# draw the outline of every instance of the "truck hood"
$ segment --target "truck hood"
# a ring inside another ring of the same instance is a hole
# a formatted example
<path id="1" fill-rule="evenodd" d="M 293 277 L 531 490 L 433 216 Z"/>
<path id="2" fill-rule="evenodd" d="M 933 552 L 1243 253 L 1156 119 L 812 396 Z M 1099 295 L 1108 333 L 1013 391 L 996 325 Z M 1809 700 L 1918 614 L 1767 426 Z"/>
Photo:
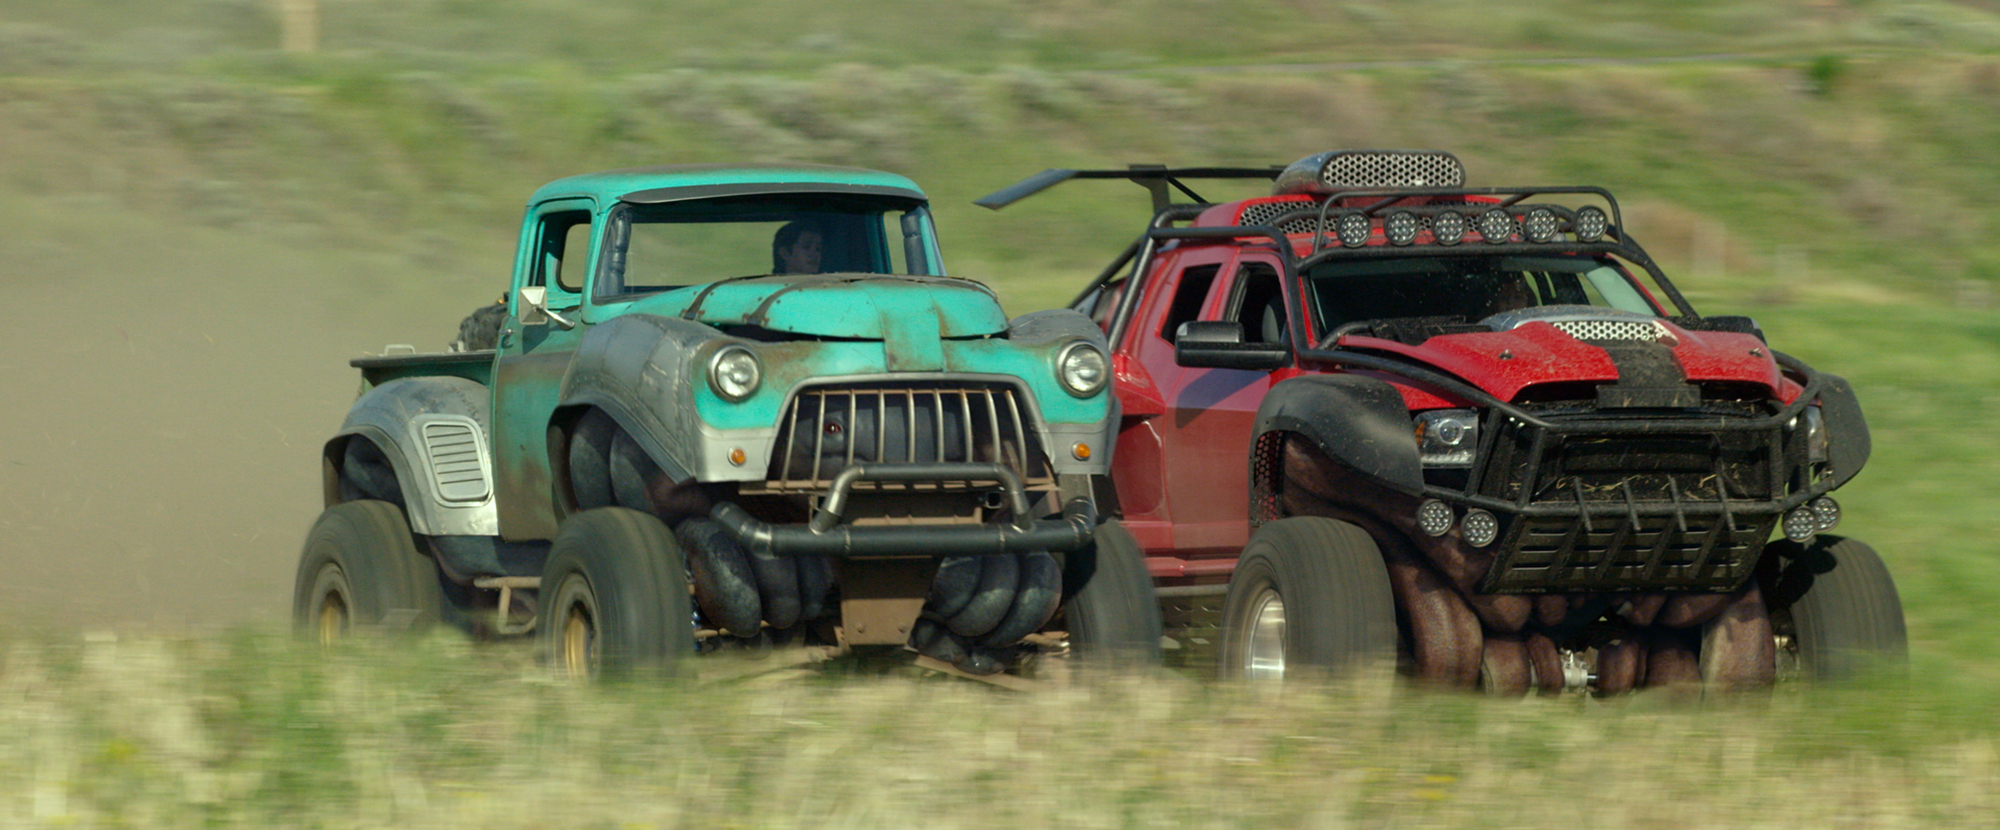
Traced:
<path id="1" fill-rule="evenodd" d="M 630 311 L 691 319 L 713 326 L 753 326 L 772 331 L 815 337 L 866 340 L 940 339 L 989 336 L 1006 332 L 1007 320 L 992 290 L 980 283 L 960 278 L 861 274 L 828 274 L 740 278 L 653 295 L 634 303 Z"/>
<path id="2" fill-rule="evenodd" d="M 1538 319 L 1528 315 L 1494 321 L 1500 330 L 1439 335 L 1415 345 L 1371 337 L 1344 337 L 1342 346 L 1395 354 L 1458 377 L 1503 400 L 1517 401 L 1525 390 L 1540 384 L 1619 383 L 1649 387 L 1712 383 L 1744 384 L 1761 387 L 1768 396 L 1787 401 L 1798 393 L 1798 387 L 1784 378 L 1765 343 L 1753 334 L 1688 330 L 1662 318 L 1614 313 L 1587 319 Z M 1586 326 L 1594 321 L 1629 324 L 1592 329 Z"/>

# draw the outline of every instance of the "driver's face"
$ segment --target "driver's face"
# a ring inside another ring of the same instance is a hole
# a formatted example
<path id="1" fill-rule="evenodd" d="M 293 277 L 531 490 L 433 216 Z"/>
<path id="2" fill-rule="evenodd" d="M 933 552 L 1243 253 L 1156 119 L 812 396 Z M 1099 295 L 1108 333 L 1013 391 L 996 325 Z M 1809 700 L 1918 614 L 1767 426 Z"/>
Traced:
<path id="1" fill-rule="evenodd" d="M 815 274 L 820 272 L 823 242 L 820 234 L 813 231 L 802 231 L 790 246 L 780 250 L 780 257 L 783 261 L 785 273 L 792 274 Z"/>

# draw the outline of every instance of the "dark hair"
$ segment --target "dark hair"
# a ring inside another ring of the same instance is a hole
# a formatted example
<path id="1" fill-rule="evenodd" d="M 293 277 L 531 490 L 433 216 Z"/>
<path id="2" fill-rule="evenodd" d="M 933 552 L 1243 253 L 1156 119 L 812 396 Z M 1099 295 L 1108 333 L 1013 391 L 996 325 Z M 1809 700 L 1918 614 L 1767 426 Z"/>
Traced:
<path id="1" fill-rule="evenodd" d="M 824 239 L 825 235 L 817 223 L 810 220 L 800 219 L 785 224 L 774 235 L 772 246 L 772 273 L 777 274 L 784 273 L 784 263 L 781 252 L 791 247 L 803 233 L 810 232 L 818 234 Z"/>

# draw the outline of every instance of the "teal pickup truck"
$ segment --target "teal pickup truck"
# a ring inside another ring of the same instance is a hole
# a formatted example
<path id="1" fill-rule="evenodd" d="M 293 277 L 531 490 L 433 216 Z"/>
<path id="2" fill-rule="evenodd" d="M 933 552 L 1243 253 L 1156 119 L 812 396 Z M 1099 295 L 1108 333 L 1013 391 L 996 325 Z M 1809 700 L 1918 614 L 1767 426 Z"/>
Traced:
<path id="1" fill-rule="evenodd" d="M 819 656 L 870 648 L 955 672 L 1031 674 L 1040 659 L 1158 660 L 1160 618 L 1138 544 L 1115 520 L 1107 476 L 1118 414 L 1102 331 L 1077 311 L 1050 310 L 1008 319 L 986 285 L 945 275 L 925 195 L 907 178 L 873 171 L 809 165 L 687 165 L 609 171 L 561 179 L 536 190 L 527 206 L 506 310 L 491 350 L 356 358 L 364 390 L 323 452 L 324 512 L 310 531 L 299 565 L 293 609 L 301 632 L 329 640 L 357 627 L 399 629 L 450 622 L 481 636 L 536 636 L 554 667 L 582 675 L 672 668 L 691 655 L 734 648 L 792 646 Z"/>

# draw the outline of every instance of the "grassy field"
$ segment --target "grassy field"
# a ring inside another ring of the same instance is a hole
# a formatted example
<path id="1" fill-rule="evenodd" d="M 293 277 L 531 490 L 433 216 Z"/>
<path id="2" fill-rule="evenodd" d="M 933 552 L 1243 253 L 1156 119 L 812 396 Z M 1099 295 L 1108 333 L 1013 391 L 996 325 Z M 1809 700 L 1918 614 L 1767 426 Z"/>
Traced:
<path id="1" fill-rule="evenodd" d="M 1380 695 L 1362 684 L 1299 687 L 1279 696 L 1167 677 L 1095 677 L 1046 693 L 1020 694 L 936 678 L 867 674 L 703 684 L 579 686 L 552 682 L 515 652 L 470 647 L 454 638 L 311 653 L 284 639 L 238 634 L 220 638 L 96 637 L 61 645 L 12 643 L 0 682 L 0 822 L 12 827 L 837 828 L 1498 827 L 1707 828 L 1988 827 L 2000 810 L 2000 764 L 1991 729 L 1993 709 L 1927 685 L 1880 684 L 1697 703 L 1655 693 L 1605 704 L 1577 698 L 1500 701 L 1453 695 Z"/>
<path id="2" fill-rule="evenodd" d="M 1610 827 L 1990 826 L 1996 808 L 2000 609 L 2000 437 L 1983 422 L 2000 398 L 2000 16 L 1994 2 L 1473 3 L 972 0 L 940 15 L 934 5 L 506 0 L 324 0 L 318 52 L 284 53 L 266 0 L 190 0 L 173 4 L 15 0 L 0 10 L 0 281 L 14 297 L 0 367 L 11 411 L 0 427 L 0 690 L 0 825 L 17 826 L 581 827 L 790 826 L 819 815 L 835 826 L 1538 826 L 1565 819 Z M 585 170 L 667 162 L 775 159 L 873 166 L 911 175 L 933 194 L 952 271 L 992 282 L 1016 312 L 1060 304 L 1140 227 L 1144 192 L 1125 184 L 1076 182 L 995 215 L 970 200 L 1047 167 L 1271 163 L 1347 146 L 1440 147 L 1462 156 L 1476 184 L 1599 183 L 1619 194 L 1633 228 L 1703 311 L 1755 315 L 1777 347 L 1855 382 L 1873 429 L 1874 459 L 1842 494 L 1847 531 L 1881 550 L 1901 588 L 1913 638 L 1911 678 L 1725 704 L 1376 698 L 1347 687 L 1309 690 L 1274 701 L 1188 681 L 1123 679 L 1025 698 L 909 677 L 837 677 L 773 685 L 579 689 L 547 682 L 517 654 L 450 642 L 307 656 L 279 639 L 299 540 L 317 510 L 317 446 L 343 414 L 356 382 L 343 360 L 392 342 L 442 347 L 463 313 L 503 289 L 522 198 L 545 179 Z"/>

